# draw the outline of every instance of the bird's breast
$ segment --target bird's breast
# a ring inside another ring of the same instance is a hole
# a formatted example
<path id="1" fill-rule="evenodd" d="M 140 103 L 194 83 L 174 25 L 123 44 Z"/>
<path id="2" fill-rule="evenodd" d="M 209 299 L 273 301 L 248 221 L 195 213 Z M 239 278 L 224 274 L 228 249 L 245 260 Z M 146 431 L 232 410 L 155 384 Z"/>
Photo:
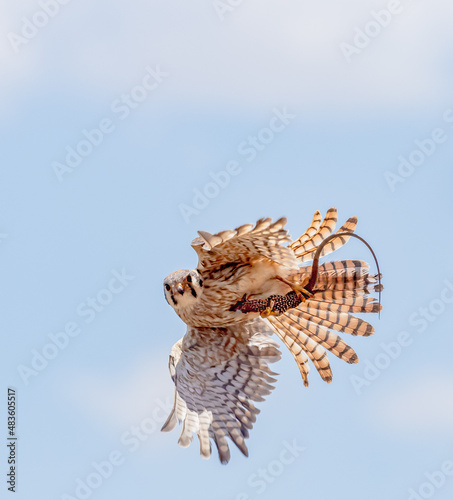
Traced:
<path id="1" fill-rule="evenodd" d="M 230 308 L 243 298 L 266 298 L 273 294 L 284 295 L 291 289 L 275 277 L 278 275 L 284 277 L 288 274 L 289 270 L 275 263 L 268 261 L 258 261 L 258 262 L 230 269 L 225 272 L 217 272 L 204 280 L 203 292 L 193 305 L 176 311 L 180 317 L 186 324 L 196 327 L 221 327 L 228 324 L 246 321 L 257 317 L 259 313 L 243 313 L 239 311 L 231 311 Z"/>

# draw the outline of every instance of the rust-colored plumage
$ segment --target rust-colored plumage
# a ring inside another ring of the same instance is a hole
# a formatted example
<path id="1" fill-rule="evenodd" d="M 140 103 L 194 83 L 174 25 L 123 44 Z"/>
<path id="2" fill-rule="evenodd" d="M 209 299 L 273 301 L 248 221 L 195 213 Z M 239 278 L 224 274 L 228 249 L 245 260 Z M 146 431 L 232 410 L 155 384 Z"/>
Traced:
<path id="1" fill-rule="evenodd" d="M 245 441 L 259 411 L 253 404 L 271 392 L 275 380 L 268 364 L 278 360 L 281 354 L 270 334 L 275 333 L 289 349 L 298 365 L 304 384 L 308 386 L 309 359 L 313 363 L 324 381 L 331 382 L 332 374 L 326 350 L 349 363 L 358 363 L 358 357 L 337 332 L 366 336 L 374 332 L 372 325 L 351 313 L 380 312 L 381 306 L 371 294 L 381 290 L 380 276 L 370 273 L 368 263 L 356 259 L 317 264 L 319 257 L 335 251 L 348 241 L 357 225 L 357 217 L 352 217 L 334 234 L 337 217 L 336 209 L 330 208 L 323 221 L 319 212 L 315 213 L 311 225 L 301 237 L 293 242 L 284 227 L 287 219 L 261 219 L 254 225 L 246 225 L 212 235 L 204 231 L 191 243 L 200 258 L 197 270 L 181 270 L 164 279 L 165 298 L 188 326 L 187 334 L 172 347 L 169 366 L 176 390 L 174 407 L 162 430 L 168 431 L 174 428 L 178 420 L 183 423 L 179 444 L 188 447 L 195 433 L 199 438 L 201 455 L 208 459 L 211 453 L 211 440 L 216 444 L 222 464 L 228 462 L 230 454 L 226 438 L 232 440 L 244 455 L 248 455 Z M 313 260 L 312 267 L 300 265 Z"/>

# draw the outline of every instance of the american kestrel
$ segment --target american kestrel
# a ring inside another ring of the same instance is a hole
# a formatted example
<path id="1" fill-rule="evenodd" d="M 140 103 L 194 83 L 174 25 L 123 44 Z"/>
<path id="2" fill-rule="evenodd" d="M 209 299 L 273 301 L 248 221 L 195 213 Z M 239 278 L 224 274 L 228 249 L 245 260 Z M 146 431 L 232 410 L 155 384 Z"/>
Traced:
<path id="1" fill-rule="evenodd" d="M 260 219 L 255 225 L 250 224 L 215 234 L 199 231 L 199 237 L 191 242 L 200 260 L 195 270 L 179 270 L 164 279 L 164 292 L 167 301 L 187 325 L 187 334 L 172 347 L 169 362 L 169 370 L 175 386 L 175 404 L 162 430 L 171 431 L 178 421 L 182 422 L 182 430 L 178 443 L 184 447 L 190 445 L 194 433 L 199 437 L 201 457 L 209 458 L 211 453 L 211 438 L 215 442 L 221 463 L 229 462 L 230 452 L 226 438 L 231 439 L 244 455 L 249 456 L 245 441 L 259 411 L 252 402 L 260 401 L 273 390 L 274 374 L 268 366 L 280 358 L 278 344 L 270 337 L 274 332 L 289 349 L 297 363 L 305 386 L 308 386 L 309 358 L 313 362 L 323 380 L 330 383 L 333 377 L 325 349 L 349 363 L 358 363 L 357 354 L 333 330 L 350 334 L 368 336 L 374 332 L 373 325 L 349 313 L 375 313 L 381 310 L 380 302 L 369 294 L 381 291 L 380 274 L 370 274 L 368 263 L 356 260 L 345 260 L 318 264 L 319 258 L 341 247 L 349 240 L 357 225 L 357 217 L 352 217 L 332 236 L 337 220 L 336 208 L 330 208 L 323 221 L 319 211 L 314 214 L 311 225 L 299 239 L 292 241 L 284 227 L 287 220 Z M 308 261 L 314 261 L 311 266 L 301 264 Z"/>

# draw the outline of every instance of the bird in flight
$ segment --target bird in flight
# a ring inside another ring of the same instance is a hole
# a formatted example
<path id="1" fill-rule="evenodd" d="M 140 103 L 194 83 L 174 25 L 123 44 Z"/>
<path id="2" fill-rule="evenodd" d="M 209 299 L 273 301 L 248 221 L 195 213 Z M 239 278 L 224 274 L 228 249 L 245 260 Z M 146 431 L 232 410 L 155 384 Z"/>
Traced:
<path id="1" fill-rule="evenodd" d="M 319 259 L 344 245 L 352 236 L 360 239 L 371 249 L 363 239 L 353 233 L 358 219 L 352 216 L 336 233 L 337 211 L 331 207 L 323 220 L 320 212 L 316 212 L 309 227 L 301 237 L 293 242 L 285 228 L 286 217 L 273 222 L 270 218 L 214 234 L 202 231 L 191 243 L 200 260 L 195 270 L 179 270 L 164 279 L 164 292 L 167 301 L 187 326 L 187 333 L 172 347 L 169 359 L 170 374 L 175 386 L 174 406 L 161 431 L 169 431 L 182 421 L 182 430 L 178 442 L 181 447 L 189 446 L 195 433 L 198 437 L 201 457 L 209 458 L 211 454 L 211 439 L 216 445 L 221 463 L 228 463 L 230 454 L 227 437 L 248 457 L 248 450 L 245 442 L 259 412 L 254 403 L 261 401 L 273 390 L 274 375 L 269 366 L 280 358 L 281 354 L 272 335 L 276 334 L 292 354 L 299 368 L 304 385 L 308 386 L 309 359 L 313 363 L 323 380 L 330 384 L 332 375 L 326 349 L 347 363 L 358 363 L 358 357 L 336 332 L 367 336 L 374 332 L 374 326 L 350 313 L 375 313 L 381 311 L 381 304 L 370 294 L 381 291 L 380 274 L 371 274 L 368 263 L 358 260 L 343 260 L 319 264 Z"/>

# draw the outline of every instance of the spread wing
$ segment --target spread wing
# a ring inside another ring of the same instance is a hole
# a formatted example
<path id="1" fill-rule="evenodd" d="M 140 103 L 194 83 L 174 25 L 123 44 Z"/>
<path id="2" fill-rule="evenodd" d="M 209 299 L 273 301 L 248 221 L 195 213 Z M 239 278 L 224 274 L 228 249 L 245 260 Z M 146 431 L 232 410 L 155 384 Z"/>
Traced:
<path id="1" fill-rule="evenodd" d="M 229 461 L 230 453 L 227 438 L 234 442 L 244 455 L 249 456 L 245 441 L 259 411 L 252 402 L 261 401 L 273 390 L 274 374 L 267 365 L 281 358 L 277 343 L 270 338 L 271 330 L 267 329 L 264 322 L 259 318 L 249 322 L 226 328 L 188 328 L 187 335 L 173 346 L 170 357 L 169 366 L 171 376 L 176 386 L 174 407 L 161 431 L 171 431 L 178 421 L 182 422 L 182 430 L 178 442 L 181 447 L 189 446 L 195 433 L 199 438 L 201 456 L 208 459 L 211 454 L 211 438 L 218 449 L 220 461 L 225 464 Z"/>
<path id="2" fill-rule="evenodd" d="M 234 230 L 223 231 L 213 235 L 204 231 L 198 231 L 200 236 L 192 241 L 192 245 L 199 257 L 199 270 L 204 271 L 217 270 L 223 266 L 247 264 L 257 260 L 268 259 L 284 266 L 291 267 L 297 267 L 297 262 L 295 254 L 290 248 L 282 245 L 292 241 L 287 231 L 284 227 L 287 222 L 287 218 L 281 218 L 273 223 L 271 218 L 259 219 L 255 226 L 248 224 L 239 227 Z"/>

